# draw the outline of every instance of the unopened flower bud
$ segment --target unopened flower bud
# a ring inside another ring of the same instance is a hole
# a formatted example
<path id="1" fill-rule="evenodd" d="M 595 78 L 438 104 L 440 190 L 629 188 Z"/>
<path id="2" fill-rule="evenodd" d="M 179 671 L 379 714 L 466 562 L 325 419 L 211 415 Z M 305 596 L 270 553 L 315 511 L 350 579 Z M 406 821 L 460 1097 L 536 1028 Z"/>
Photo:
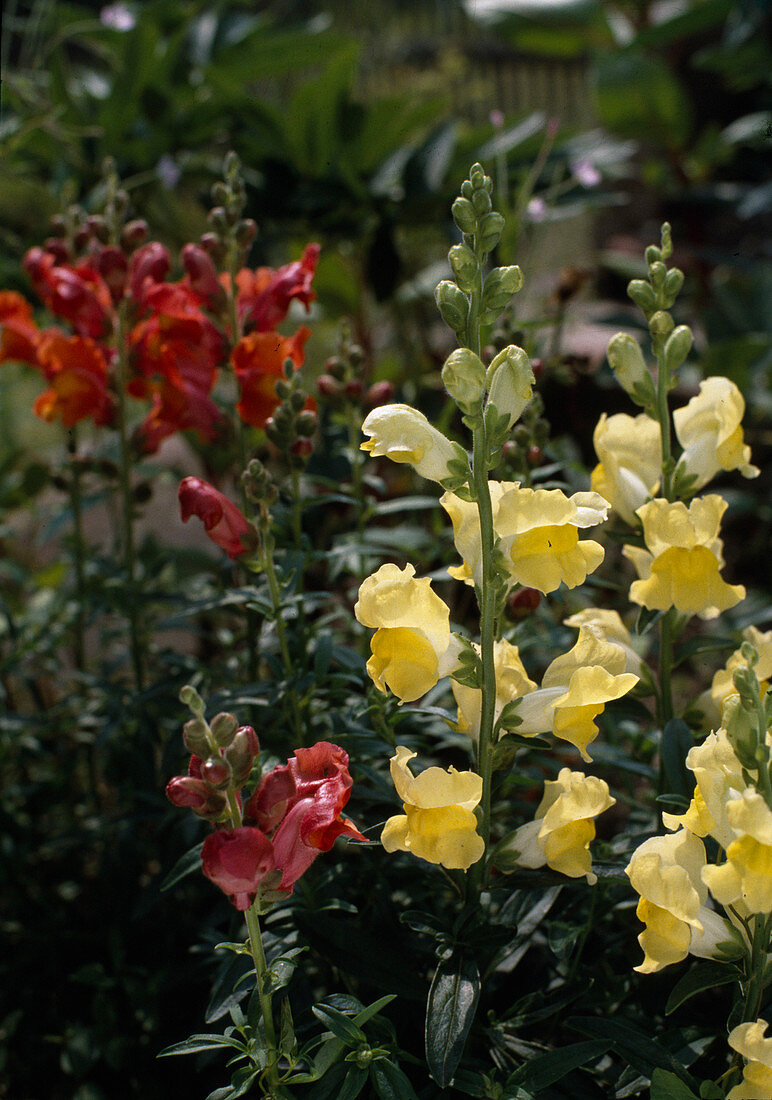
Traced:
<path id="1" fill-rule="evenodd" d="M 194 718 L 185 723 L 183 730 L 183 742 L 187 750 L 197 756 L 204 757 L 210 752 L 210 746 L 206 726 L 202 719 L 198 718 Z"/>
<path id="2" fill-rule="evenodd" d="M 303 392 L 299 390 L 294 390 L 290 395 L 290 406 L 296 413 L 301 411 L 305 405 L 307 400 L 307 395 Z"/>
<path id="3" fill-rule="evenodd" d="M 529 466 L 535 467 L 541 464 L 544 458 L 541 448 L 534 444 L 529 447 L 526 453 L 526 460 Z"/>
<path id="4" fill-rule="evenodd" d="M 480 219 L 477 238 L 480 248 L 485 252 L 491 252 L 499 242 L 505 225 L 505 218 L 499 213 L 494 211 L 486 214 Z"/>
<path id="5" fill-rule="evenodd" d="M 234 786 L 239 787 L 248 779 L 253 763 L 260 751 L 258 739 L 253 728 L 249 726 L 242 726 L 237 731 L 232 742 L 225 752 L 225 758 L 231 766 Z"/>
<path id="6" fill-rule="evenodd" d="M 659 310 L 650 317 L 649 322 L 649 328 L 653 337 L 657 337 L 664 340 L 673 332 L 674 326 L 674 322 L 671 314 L 663 310 Z"/>
<path id="7" fill-rule="evenodd" d="M 484 188 L 485 174 L 483 167 L 479 162 L 475 162 L 470 169 L 469 180 L 474 191 Z"/>
<path id="8" fill-rule="evenodd" d="M 664 285 L 667 272 L 666 265 L 660 260 L 650 264 L 649 271 L 651 283 L 655 291 L 662 289 Z"/>
<path id="9" fill-rule="evenodd" d="M 723 707 L 722 724 L 727 732 L 728 738 L 737 757 L 744 768 L 755 769 L 759 766 L 756 755 L 758 741 L 754 709 L 748 706 L 739 694 L 732 694 L 726 700 Z"/>
<path id="10" fill-rule="evenodd" d="M 477 412 L 485 390 L 485 379 L 486 371 L 481 359 L 468 348 L 458 348 L 448 357 L 442 369 L 442 379 L 444 386 L 463 413 Z"/>
<path id="11" fill-rule="evenodd" d="M 330 398 L 337 398 L 341 396 L 342 392 L 342 387 L 339 381 L 330 374 L 322 374 L 317 378 L 316 385 L 318 393 L 323 397 Z"/>
<path id="12" fill-rule="evenodd" d="M 257 234 L 257 224 L 253 219 L 248 218 L 240 221 L 236 228 L 236 241 L 241 248 L 248 248 L 253 242 Z"/>
<path id="13" fill-rule="evenodd" d="M 121 244 L 129 253 L 144 243 L 147 239 L 149 230 L 148 223 L 143 219 L 136 219 L 127 223 L 124 227 L 121 234 Z"/>
<path id="14" fill-rule="evenodd" d="M 192 243 L 188 243 L 183 248 L 181 254 L 182 263 L 187 273 L 191 288 L 195 293 L 208 300 L 214 300 L 222 297 L 224 292 L 211 257 L 205 249 Z"/>
<path id="15" fill-rule="evenodd" d="M 504 267 L 497 267 L 490 271 L 485 280 L 482 298 L 482 309 L 489 310 L 497 314 L 503 310 L 509 302 L 513 294 L 520 290 L 523 285 L 523 276 L 519 265 Z"/>
<path id="16" fill-rule="evenodd" d="M 462 291 L 468 292 L 472 290 L 479 275 L 479 263 L 473 251 L 464 244 L 457 244 L 450 249 L 448 257 L 450 265 L 458 285 Z"/>
<path id="17" fill-rule="evenodd" d="M 647 369 L 641 349 L 636 340 L 628 334 L 618 333 L 610 341 L 607 351 L 608 360 L 622 388 L 638 403 L 644 406 L 654 403 L 655 397 L 653 381 Z"/>
<path id="18" fill-rule="evenodd" d="M 364 392 L 364 385 L 360 378 L 352 378 L 345 383 L 344 390 L 346 397 L 355 402 L 360 400 Z"/>
<path id="19" fill-rule="evenodd" d="M 208 220 L 214 229 L 221 233 L 226 232 L 228 228 L 228 220 L 225 209 L 221 206 L 216 206 L 209 211 Z"/>
<path id="20" fill-rule="evenodd" d="M 192 809 L 196 813 L 206 812 L 209 808 L 210 800 L 210 791 L 206 784 L 200 779 L 188 776 L 176 776 L 166 785 L 166 795 L 170 802 L 176 807 Z"/>
<path id="21" fill-rule="evenodd" d="M 295 423 L 297 434 L 301 437 L 309 438 L 313 436 L 316 430 L 318 422 L 316 414 L 311 410 L 304 410 L 298 416 Z"/>
<path id="22" fill-rule="evenodd" d="M 469 312 L 469 303 L 466 297 L 456 284 L 448 280 L 442 280 L 435 289 L 435 299 L 441 315 L 443 319 L 456 333 L 460 333 L 465 329 Z"/>
<path id="23" fill-rule="evenodd" d="M 477 221 L 473 205 L 468 197 L 458 197 L 452 205 L 451 210 L 455 222 L 460 231 L 467 235 L 472 235 L 475 231 Z"/>
<path id="24" fill-rule="evenodd" d="M 224 712 L 218 714 L 211 720 L 210 727 L 213 736 L 217 744 L 222 747 L 227 747 L 232 741 L 238 727 L 238 720 L 231 714 Z"/>
<path id="25" fill-rule="evenodd" d="M 88 230 L 94 238 L 104 245 L 108 242 L 110 234 L 110 230 L 104 217 L 100 215 L 89 215 L 86 222 Z"/>
<path id="26" fill-rule="evenodd" d="M 664 292 L 667 307 L 672 306 L 682 287 L 684 282 L 684 273 L 678 268 L 672 268 L 667 273 L 664 284 Z"/>
<path id="27" fill-rule="evenodd" d="M 495 357 L 488 368 L 486 380 L 488 391 L 488 404 L 494 406 L 500 415 L 509 415 L 509 428 L 518 420 L 532 396 L 535 379 L 527 353 L 523 349 L 510 344 Z"/>
<path id="28" fill-rule="evenodd" d="M 113 246 L 107 246 L 100 251 L 97 261 L 97 269 L 109 288 L 113 302 L 117 303 L 123 296 L 125 288 L 128 265 L 128 260 L 123 250 Z"/>
<path id="29" fill-rule="evenodd" d="M 201 768 L 201 774 L 204 781 L 215 789 L 221 790 L 228 786 L 232 779 L 232 769 L 229 763 L 223 757 L 216 757 L 202 761 Z"/>
<path id="30" fill-rule="evenodd" d="M 519 621 L 530 616 L 538 607 L 541 601 L 541 593 L 535 588 L 525 587 L 511 594 L 507 600 L 505 611 L 508 618 L 513 621 Z"/>
<path id="31" fill-rule="evenodd" d="M 627 288 L 627 293 L 630 298 L 644 313 L 648 317 L 656 308 L 656 298 L 653 290 L 650 284 L 643 280 L 635 279 L 630 281 Z"/>
<path id="32" fill-rule="evenodd" d="M 345 373 L 345 364 L 340 356 L 335 355 L 329 357 L 324 364 L 324 368 L 325 372 L 341 382 Z"/>
<path id="33" fill-rule="evenodd" d="M 680 367 L 687 357 L 691 349 L 693 338 L 691 329 L 686 325 L 679 325 L 672 332 L 668 338 L 664 348 L 664 362 L 666 370 L 672 373 Z"/>
<path id="34" fill-rule="evenodd" d="M 656 262 L 661 261 L 662 255 L 660 248 L 654 245 L 646 247 L 645 256 L 647 264 L 651 266 Z"/>
<path id="35" fill-rule="evenodd" d="M 365 395 L 364 403 L 367 408 L 374 408 L 392 401 L 394 394 L 394 388 L 391 382 L 385 380 L 375 383 L 370 387 Z"/>
<path id="36" fill-rule="evenodd" d="M 291 446 L 291 454 L 297 458 L 305 460 L 313 453 L 313 444 L 311 440 L 307 438 L 299 438 L 294 441 Z"/>

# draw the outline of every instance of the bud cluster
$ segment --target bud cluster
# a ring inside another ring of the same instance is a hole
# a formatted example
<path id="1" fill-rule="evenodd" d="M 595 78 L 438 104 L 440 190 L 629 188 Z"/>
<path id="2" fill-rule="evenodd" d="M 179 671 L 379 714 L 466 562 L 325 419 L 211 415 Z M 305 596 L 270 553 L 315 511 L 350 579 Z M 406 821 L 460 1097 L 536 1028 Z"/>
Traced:
<path id="1" fill-rule="evenodd" d="M 190 808 L 199 816 L 213 823 L 229 818 L 228 794 L 238 792 L 248 780 L 254 763 L 259 755 L 259 741 L 252 726 L 239 726 L 237 719 L 229 713 L 219 713 L 208 723 L 204 717 L 203 705 L 194 688 L 186 687 L 181 694 L 181 699 L 190 706 L 194 716 L 183 726 L 183 743 L 191 755 L 187 776 L 174 776 L 167 785 L 166 792 L 169 799 L 175 806 Z"/>
<path id="2" fill-rule="evenodd" d="M 333 408 L 363 411 L 367 411 L 392 401 L 394 392 L 391 382 L 383 380 L 367 385 L 366 378 L 368 371 L 365 354 L 361 346 L 350 338 L 348 331 L 342 331 L 338 353 L 326 359 L 323 373 L 318 377 L 316 385 L 319 398 Z"/>
<path id="3" fill-rule="evenodd" d="M 646 250 L 649 280 L 635 279 L 628 284 L 627 294 L 643 312 L 647 320 L 654 352 L 661 359 L 668 378 L 668 388 L 672 388 L 676 372 L 686 359 L 691 349 L 693 337 L 690 327 L 683 325 L 676 326 L 670 311 L 684 283 L 683 271 L 675 267 L 668 269 L 666 262 L 672 253 L 671 231 L 668 222 L 662 225 L 661 247 L 651 245 Z M 619 334 L 609 347 L 609 360 L 622 386 L 638 404 L 645 408 L 651 408 L 656 400 L 653 383 L 637 343 L 630 337 Z"/>
<path id="4" fill-rule="evenodd" d="M 263 427 L 267 437 L 279 449 L 291 469 L 303 470 L 313 451 L 313 438 L 317 427 L 317 417 L 315 411 L 309 407 L 309 399 L 293 363 L 289 358 L 284 364 L 284 377 L 277 382 L 275 388 L 280 403 Z"/>
<path id="5" fill-rule="evenodd" d="M 772 808 L 772 755 L 769 736 L 772 731 L 772 692 L 763 690 L 755 670 L 759 658 L 755 649 L 746 641 L 740 649 L 745 664 L 734 671 L 733 680 L 735 692 L 729 695 L 724 705 L 722 722 L 735 753 L 751 781 Z"/>
<path id="6" fill-rule="evenodd" d="M 241 171 L 240 161 L 236 153 L 232 151 L 226 155 L 224 163 L 224 178 L 213 185 L 211 195 L 213 206 L 208 215 L 209 231 L 201 236 L 200 245 L 209 254 L 216 265 L 235 270 L 243 265 L 257 233 L 257 226 L 253 219 L 243 217 L 246 201 L 246 191 Z"/>

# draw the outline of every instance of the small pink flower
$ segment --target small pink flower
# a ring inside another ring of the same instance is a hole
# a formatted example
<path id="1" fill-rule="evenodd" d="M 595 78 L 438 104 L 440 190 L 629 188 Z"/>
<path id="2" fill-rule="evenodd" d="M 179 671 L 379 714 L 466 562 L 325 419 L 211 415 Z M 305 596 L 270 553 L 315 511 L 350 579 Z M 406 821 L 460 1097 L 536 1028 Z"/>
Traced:
<path id="1" fill-rule="evenodd" d="M 276 867 L 271 841 L 257 828 L 244 826 L 231 830 L 217 830 L 206 838 L 202 851 L 202 872 L 225 893 L 238 910 L 245 911 L 253 902 L 263 878 Z"/>
<path id="2" fill-rule="evenodd" d="M 601 181 L 601 175 L 597 168 L 587 159 L 582 159 L 571 163 L 571 172 L 579 184 L 586 188 L 591 188 L 597 186 Z"/>
<path id="3" fill-rule="evenodd" d="M 536 223 L 543 221 L 547 214 L 547 206 L 544 200 L 538 197 L 534 197 L 527 203 L 526 212 L 529 220 Z"/>
<path id="4" fill-rule="evenodd" d="M 180 484 L 178 492 L 182 522 L 186 522 L 194 514 L 202 521 L 209 538 L 219 546 L 233 559 L 255 550 L 256 539 L 255 530 L 240 510 L 225 496 L 204 480 L 194 477 L 186 477 Z"/>

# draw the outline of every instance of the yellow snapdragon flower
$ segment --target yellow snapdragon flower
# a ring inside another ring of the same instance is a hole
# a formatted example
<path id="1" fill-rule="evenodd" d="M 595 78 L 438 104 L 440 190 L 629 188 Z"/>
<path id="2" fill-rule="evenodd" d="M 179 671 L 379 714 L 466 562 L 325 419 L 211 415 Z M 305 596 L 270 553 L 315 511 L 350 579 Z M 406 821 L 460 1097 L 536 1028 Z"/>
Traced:
<path id="1" fill-rule="evenodd" d="M 594 431 L 593 442 L 599 461 L 591 475 L 591 488 L 606 499 L 623 520 L 632 526 L 637 526 L 636 510 L 658 490 L 661 474 L 661 433 L 659 424 L 643 413 L 633 417 L 623 413 L 608 416 L 603 412 Z"/>
<path id="2" fill-rule="evenodd" d="M 751 913 L 772 913 L 772 812 L 761 794 L 754 789 L 745 788 L 739 798 L 727 802 L 726 812 L 729 825 L 734 832 L 735 838 L 726 848 L 726 862 L 717 866 L 707 866 L 703 871 L 703 879 L 717 901 L 725 907 L 742 901 Z"/>
<path id="3" fill-rule="evenodd" d="M 615 803 L 607 784 L 601 779 L 562 767 L 556 780 L 545 782 L 544 794 L 533 821 L 520 827 L 498 847 L 497 854 L 513 856 L 517 864 L 524 867 L 537 868 L 545 865 L 574 879 L 583 875 L 591 886 L 598 879 L 591 869 L 590 843 L 595 836 L 594 818 Z"/>
<path id="4" fill-rule="evenodd" d="M 697 781 L 690 806 L 683 815 L 663 813 L 663 822 L 668 829 L 673 830 L 683 826 L 698 837 L 712 836 L 724 850 L 737 838 L 727 814 L 727 804 L 740 797 L 746 786 L 742 768 L 724 729 L 720 728 L 708 736 L 702 744 L 691 747 L 686 758 L 686 765 L 693 773 Z"/>
<path id="5" fill-rule="evenodd" d="M 494 715 L 494 724 L 506 704 L 536 689 L 538 685 L 529 678 L 519 655 L 518 647 L 505 640 L 496 640 L 494 644 L 494 662 L 496 677 L 496 701 Z M 458 708 L 458 726 L 461 731 L 467 733 L 474 742 L 479 739 L 481 712 L 482 693 L 480 689 L 462 685 L 451 679 L 451 685 Z"/>
<path id="6" fill-rule="evenodd" d="M 634 648 L 632 636 L 617 611 L 609 609 L 590 607 L 575 613 L 563 620 L 565 625 L 577 628 L 590 627 L 598 637 L 621 648 L 625 655 L 625 671 L 640 676 L 643 660 Z"/>
<path id="7" fill-rule="evenodd" d="M 361 449 L 375 457 L 384 455 L 396 463 L 410 463 L 422 477 L 439 482 L 450 476 L 449 464 L 455 460 L 469 461 L 461 446 L 450 440 L 431 424 L 425 415 L 407 404 L 394 403 L 377 407 L 368 414 L 362 426 L 363 433 L 372 437 L 361 444 Z"/>
<path id="8" fill-rule="evenodd" d="M 741 1054 L 746 1061 L 743 1073 L 743 1081 L 731 1089 L 727 1096 L 727 1100 L 763 1100 L 772 1096 L 772 1037 L 764 1036 L 768 1026 L 767 1021 L 760 1018 L 755 1021 L 741 1023 L 732 1030 L 728 1038 L 728 1042 L 731 1048 Z"/>
<path id="9" fill-rule="evenodd" d="M 471 771 L 460 772 L 451 767 L 446 771 L 438 767 L 430 767 L 417 776 L 412 775 L 407 764 L 417 754 L 399 745 L 390 762 L 390 770 L 396 791 L 403 803 L 404 814 L 391 817 L 386 821 L 380 840 L 387 852 L 406 851 L 431 863 L 439 864 L 448 869 L 466 870 L 484 856 L 485 842 L 476 830 L 477 819 L 473 811 L 482 798 L 483 784 L 482 777 Z"/>
<path id="10" fill-rule="evenodd" d="M 741 423 L 745 409 L 744 399 L 738 387 L 725 377 L 710 377 L 700 383 L 700 393 L 690 399 L 687 405 L 673 412 L 673 418 L 676 435 L 684 450 L 677 464 L 676 472 L 697 477 L 691 488 L 698 490 L 720 471 L 738 469 L 745 478 L 753 478 L 759 475 L 759 469 L 750 464 L 750 447 L 744 443 Z"/>
<path id="11" fill-rule="evenodd" d="M 432 589 L 429 578 L 416 579 L 413 565 L 407 565 L 403 570 L 390 563 L 384 565 L 362 583 L 354 612 L 358 622 L 377 631 L 371 640 L 372 655 L 367 664 L 367 670 L 376 686 L 383 692 L 389 689 L 403 702 L 416 700 L 458 666 L 458 656 L 463 644 L 449 632 L 449 608 Z"/>
<path id="12" fill-rule="evenodd" d="M 730 938 L 728 922 L 706 906 L 708 895 L 702 876 L 706 863 L 705 848 L 701 840 L 685 829 L 668 835 L 652 837 L 637 848 L 625 870 L 633 887 L 640 896 L 636 914 L 646 927 L 637 938 L 644 952 L 644 961 L 634 969 L 642 974 L 656 972 L 693 954 L 702 957 L 715 957 L 718 943 Z"/>
<path id="13" fill-rule="evenodd" d="M 660 497 L 637 508 L 637 515 L 641 518 L 646 549 L 626 545 L 622 551 L 634 565 L 640 578 L 631 585 L 630 599 L 650 610 L 665 610 L 672 607 L 685 614 L 696 614 L 705 619 L 714 618 L 721 612 L 737 604 L 746 595 L 743 585 L 729 585 L 718 574 L 723 564 L 722 543 L 718 535 L 721 518 L 728 504 L 723 498 L 715 494 L 693 500 L 688 509 L 682 501 L 672 503 Z"/>
<path id="14" fill-rule="evenodd" d="M 596 492 L 579 492 L 569 498 L 560 490 L 522 488 L 518 482 L 493 482 L 490 486 L 494 529 L 510 581 L 548 594 L 564 583 L 571 588 L 579 585 L 603 562 L 604 550 L 597 542 L 579 539 L 579 530 L 604 522 L 609 504 Z M 439 502 L 449 514 L 454 527 L 454 540 L 464 565 L 449 570 L 452 577 L 481 586 L 481 541 L 477 505 L 460 500 L 455 494 L 446 492 Z"/>
<path id="15" fill-rule="evenodd" d="M 551 731 L 558 737 L 571 743 L 578 749 L 585 761 L 589 761 L 588 745 L 597 737 L 598 727 L 594 720 L 604 709 L 606 703 L 621 697 L 633 688 L 640 677 L 626 670 L 627 658 L 623 648 L 605 639 L 592 627 L 580 627 L 578 641 L 569 652 L 558 657 L 548 666 L 539 689 L 524 696 L 517 712 L 523 723 L 516 730 L 525 737 Z"/>

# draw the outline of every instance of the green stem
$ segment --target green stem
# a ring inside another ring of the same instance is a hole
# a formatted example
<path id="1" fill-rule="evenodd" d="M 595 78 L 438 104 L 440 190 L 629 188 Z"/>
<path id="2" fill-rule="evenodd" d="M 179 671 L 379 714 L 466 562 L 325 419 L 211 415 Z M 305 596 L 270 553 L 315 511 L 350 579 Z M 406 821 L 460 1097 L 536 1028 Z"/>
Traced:
<path id="1" fill-rule="evenodd" d="M 765 985 L 764 979 L 769 948 L 771 918 L 767 915 L 756 913 L 754 921 L 754 932 L 751 944 L 748 979 L 745 989 L 742 1022 L 753 1022 L 758 1018 L 763 1000 Z"/>
<path id="2" fill-rule="evenodd" d="M 256 989 L 260 1003 L 264 1023 L 267 1058 L 265 1073 L 271 1094 L 275 1096 L 280 1085 L 278 1069 L 278 1054 L 275 1027 L 270 993 L 265 990 L 265 980 L 268 968 L 262 943 L 260 925 L 256 907 L 254 903 L 245 913 L 251 952 L 255 966 L 256 980 Z"/>
<path id="3" fill-rule="evenodd" d="M 657 340 L 655 350 L 657 361 L 657 418 L 660 426 L 662 469 L 663 473 L 662 488 L 663 496 L 669 501 L 673 501 L 673 480 L 671 434 L 670 417 L 668 406 L 667 397 L 669 390 L 669 379 L 660 347 L 661 341 Z"/>
<path id="4" fill-rule="evenodd" d="M 77 607 L 75 622 L 74 647 L 75 666 L 78 672 L 85 671 L 85 592 L 83 523 L 81 481 L 81 470 L 77 453 L 77 425 L 71 427 L 68 447 L 70 458 L 70 502 L 73 524 L 73 562 L 75 574 Z"/>
<path id="5" fill-rule="evenodd" d="M 128 436 L 126 390 L 128 371 L 126 356 L 126 303 L 119 307 L 116 343 L 116 373 L 117 421 L 120 455 L 119 470 L 122 534 L 122 547 L 126 580 L 131 652 L 135 683 L 138 690 L 142 691 L 144 679 L 136 586 L 136 565 L 133 524 L 134 514 L 131 483 L 131 458 Z"/>
<path id="6" fill-rule="evenodd" d="M 294 670 L 281 608 L 281 595 L 273 557 L 273 539 L 267 531 L 263 537 L 262 552 L 262 564 L 268 585 L 281 656 L 288 683 L 287 687 L 291 705 L 294 729 L 299 746 L 304 744 L 304 735 L 298 701 L 293 685 Z"/>

